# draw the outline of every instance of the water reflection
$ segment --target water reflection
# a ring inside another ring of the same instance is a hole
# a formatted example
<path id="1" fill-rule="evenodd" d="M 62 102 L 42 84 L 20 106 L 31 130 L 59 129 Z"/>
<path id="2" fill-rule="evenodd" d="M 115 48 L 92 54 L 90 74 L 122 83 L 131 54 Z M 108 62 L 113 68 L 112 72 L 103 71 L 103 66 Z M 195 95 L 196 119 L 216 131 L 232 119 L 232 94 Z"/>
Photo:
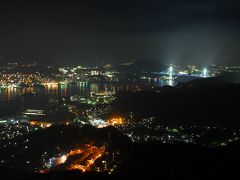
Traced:
<path id="1" fill-rule="evenodd" d="M 98 84 L 94 83 L 90 85 L 90 90 L 94 92 L 98 92 L 99 90 Z"/>
<path id="2" fill-rule="evenodd" d="M 32 88 L 34 87 L 18 88 L 12 88 L 0 89 L 0 101 L 11 100 L 20 95 L 26 93 L 30 93 L 43 94 L 56 97 L 61 97 L 74 95 L 76 94 L 82 96 L 87 96 L 92 91 L 96 92 L 109 91 L 114 91 L 112 92 L 121 91 L 129 91 L 136 90 L 142 87 L 146 88 L 147 87 L 149 88 L 154 86 L 158 86 L 158 87 L 166 85 L 174 85 L 174 81 L 163 81 L 158 79 L 155 79 L 151 80 L 147 80 L 137 84 L 130 83 L 128 84 L 122 84 L 100 83 L 90 83 L 68 84 L 61 84 L 57 85 L 55 84 L 47 85 L 43 87 L 38 87 Z"/>

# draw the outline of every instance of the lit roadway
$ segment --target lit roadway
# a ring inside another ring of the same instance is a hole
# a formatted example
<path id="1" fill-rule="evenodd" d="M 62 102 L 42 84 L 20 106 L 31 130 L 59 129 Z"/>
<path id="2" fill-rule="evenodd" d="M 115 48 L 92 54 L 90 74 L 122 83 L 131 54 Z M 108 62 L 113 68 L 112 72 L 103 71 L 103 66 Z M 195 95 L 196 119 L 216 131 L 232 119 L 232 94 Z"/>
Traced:
<path id="1" fill-rule="evenodd" d="M 101 148 L 87 144 L 86 145 L 76 149 L 72 150 L 68 153 L 58 158 L 56 158 L 54 167 L 55 166 L 57 166 L 61 164 L 65 164 L 68 160 L 69 157 L 78 156 L 76 155 L 81 155 L 80 157 L 72 161 L 70 165 L 67 165 L 66 169 L 71 170 L 81 170 L 82 172 L 89 171 L 91 166 L 94 165 L 95 161 L 103 155 L 105 151 L 105 146 L 99 147 Z M 40 173 L 44 173 L 49 172 L 49 169 L 39 170 Z"/>
<path id="2" fill-rule="evenodd" d="M 100 158 L 105 151 L 105 147 L 103 146 L 99 148 L 94 146 L 92 146 L 88 148 L 83 152 L 77 154 L 82 154 L 82 156 L 78 159 L 71 163 L 71 165 L 66 168 L 70 170 L 76 169 L 80 170 L 84 172 L 90 170 L 89 168 L 91 167 L 98 158 Z"/>

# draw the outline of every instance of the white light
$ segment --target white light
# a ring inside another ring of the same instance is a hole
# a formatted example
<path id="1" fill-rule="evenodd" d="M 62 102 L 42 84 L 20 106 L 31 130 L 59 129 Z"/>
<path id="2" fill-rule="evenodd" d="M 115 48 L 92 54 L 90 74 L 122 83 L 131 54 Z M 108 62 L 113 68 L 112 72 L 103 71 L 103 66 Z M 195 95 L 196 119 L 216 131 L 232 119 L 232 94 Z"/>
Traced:
<path id="1" fill-rule="evenodd" d="M 67 157 L 68 156 L 64 155 L 60 158 L 60 163 L 64 163 L 66 161 Z"/>
<path id="2" fill-rule="evenodd" d="M 173 72 L 173 67 L 171 65 L 169 68 L 169 73 L 172 74 Z"/>
<path id="3" fill-rule="evenodd" d="M 206 79 L 207 75 L 207 69 L 205 67 L 203 70 L 203 77 L 205 77 Z"/>
<path id="4" fill-rule="evenodd" d="M 172 83 L 173 79 L 173 69 L 172 65 L 170 65 L 169 70 L 169 80 L 172 82 L 168 82 L 170 83 L 168 84 L 172 86 L 173 82 Z"/>

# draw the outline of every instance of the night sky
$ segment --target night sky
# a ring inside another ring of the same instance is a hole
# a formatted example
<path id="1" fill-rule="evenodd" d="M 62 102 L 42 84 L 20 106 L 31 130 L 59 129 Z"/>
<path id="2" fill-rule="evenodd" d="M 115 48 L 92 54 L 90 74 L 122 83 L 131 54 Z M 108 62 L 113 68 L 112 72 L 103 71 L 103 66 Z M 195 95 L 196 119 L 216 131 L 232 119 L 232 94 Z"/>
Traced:
<path id="1" fill-rule="evenodd" d="M 237 1 L 227 0 L 110 0 L 85 0 L 73 1 L 69 0 L 63 1 L 39 1 L 35 0 L 27 1 L 23 0 L 13 1 L 7 0 L 4 2 L 0 0 L 0 56 L 2 60 L 6 59 L 24 62 L 31 62 L 36 61 L 43 64 L 72 65 L 101 63 L 117 63 L 151 58 L 159 61 L 163 63 L 188 64 L 210 64 L 214 63 L 235 64 L 240 64 L 240 5 Z"/>

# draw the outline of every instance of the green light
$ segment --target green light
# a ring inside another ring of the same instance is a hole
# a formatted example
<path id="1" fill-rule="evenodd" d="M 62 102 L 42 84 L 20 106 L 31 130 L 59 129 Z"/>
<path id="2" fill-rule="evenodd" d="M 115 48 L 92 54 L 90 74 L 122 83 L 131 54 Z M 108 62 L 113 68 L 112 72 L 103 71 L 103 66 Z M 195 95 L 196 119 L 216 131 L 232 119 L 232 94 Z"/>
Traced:
<path id="1" fill-rule="evenodd" d="M 172 131 L 172 132 L 176 133 L 180 132 L 178 130 L 174 128 Z"/>

